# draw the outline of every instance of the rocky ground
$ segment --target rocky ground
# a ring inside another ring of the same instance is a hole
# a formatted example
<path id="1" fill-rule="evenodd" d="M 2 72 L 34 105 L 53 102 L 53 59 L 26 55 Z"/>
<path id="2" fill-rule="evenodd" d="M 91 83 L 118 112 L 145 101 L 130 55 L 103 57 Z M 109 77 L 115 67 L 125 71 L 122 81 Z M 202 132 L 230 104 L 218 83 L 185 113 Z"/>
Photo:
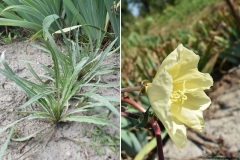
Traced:
<path id="1" fill-rule="evenodd" d="M 67 123 L 63 124 L 60 124 L 55 131 L 54 136 L 45 139 L 38 144 L 36 143 L 38 139 L 36 136 L 29 141 L 19 142 L 13 142 L 11 141 L 3 159 L 8 160 L 20 159 L 29 160 L 37 160 L 70 159 L 77 160 L 81 159 L 88 160 L 118 160 L 120 155 L 111 151 L 107 146 L 105 149 L 106 153 L 100 156 L 97 153 L 95 149 L 87 143 L 92 141 L 92 133 L 95 128 L 96 130 L 96 125 L 89 123 Z M 26 77 L 30 75 L 30 73 L 25 63 L 15 60 L 18 59 L 24 59 L 24 55 L 30 60 L 36 62 L 40 62 L 47 65 L 52 65 L 51 57 L 40 50 L 30 46 L 27 47 L 27 56 L 26 53 L 26 49 L 27 43 L 23 42 L 16 42 L 14 43 L 0 46 L 0 54 L 6 49 L 5 57 L 10 66 L 16 74 L 22 77 Z M 10 110 L 21 105 L 27 101 L 27 97 L 25 93 L 13 83 L 1 74 L 0 76 L 0 109 L 5 109 Z M 15 126 L 18 132 L 13 135 L 23 137 L 35 132 L 38 130 L 50 125 L 48 122 L 26 120 Z M 23 116 L 24 115 L 2 112 L 4 113 L 0 113 L 0 129 Z M 112 83 L 119 84 L 119 72 L 115 72 L 103 76 L 103 80 L 108 83 Z M 119 88 L 106 88 L 100 91 L 102 95 L 114 96 L 119 97 Z M 110 136 L 119 134 L 119 130 L 114 128 L 111 126 L 102 126 L 102 130 L 105 135 Z M 119 66 L 120 54 L 116 53 L 108 58 L 105 63 L 113 63 Z M 121 118 L 117 115 L 111 114 L 108 119 L 119 124 Z M 4 143 L 9 132 L 0 133 L 0 146 Z M 43 70 L 39 68 L 34 67 L 38 74 L 43 74 Z M 23 155 L 24 152 L 32 147 L 34 147 L 31 151 Z M 0 67 L 3 68 L 1 63 Z"/>
<path id="2" fill-rule="evenodd" d="M 170 139 L 167 142 L 164 147 L 164 155 L 166 159 L 172 159 L 176 160 L 185 159 L 183 160 L 192 159 L 213 159 L 220 155 L 224 156 L 226 158 L 230 159 L 234 159 L 240 158 L 240 135 L 239 137 L 240 129 L 240 66 L 231 69 L 228 72 L 220 81 L 214 83 L 214 85 L 208 93 L 212 100 L 211 106 L 204 112 L 205 122 L 205 127 L 202 133 L 197 132 L 189 129 L 188 132 L 188 142 L 185 148 L 179 151 Z"/>

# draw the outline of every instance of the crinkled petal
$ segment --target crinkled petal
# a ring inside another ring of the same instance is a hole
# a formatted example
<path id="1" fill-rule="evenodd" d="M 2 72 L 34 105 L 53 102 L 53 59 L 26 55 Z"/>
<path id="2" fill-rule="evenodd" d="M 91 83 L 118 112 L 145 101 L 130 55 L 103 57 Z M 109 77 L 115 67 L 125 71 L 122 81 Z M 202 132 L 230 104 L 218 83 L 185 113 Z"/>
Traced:
<path id="1" fill-rule="evenodd" d="M 167 117 L 171 116 L 170 109 L 171 103 L 168 102 L 172 102 L 170 100 L 170 96 L 172 93 L 172 88 L 173 90 L 172 83 L 172 78 L 170 74 L 164 69 L 163 69 L 158 75 L 150 86 L 148 87 L 147 92 L 148 97 L 151 105 L 154 111 L 158 113 L 157 115 L 159 119 L 163 122 Z M 172 124 L 169 124 L 167 122 L 165 127 L 171 127 Z"/>
<path id="2" fill-rule="evenodd" d="M 181 148 L 185 147 L 187 140 L 186 132 L 186 128 L 184 124 L 174 117 L 171 117 L 171 120 L 173 124 L 173 128 L 166 128 L 167 131 L 172 140 L 176 146 L 180 149 L 183 149 Z M 174 131 L 176 132 L 173 132 Z"/>
<path id="3" fill-rule="evenodd" d="M 210 105 L 211 101 L 202 90 L 209 89 L 213 85 L 213 81 L 210 75 L 206 73 L 202 73 L 198 71 L 197 67 L 199 60 L 199 56 L 194 53 L 181 45 L 179 45 L 163 62 L 160 67 L 154 79 L 152 84 L 147 88 L 147 94 L 152 107 L 155 113 L 160 120 L 163 124 L 171 138 L 178 148 L 183 148 L 186 144 L 187 137 L 186 136 L 186 131 L 185 124 L 192 128 L 202 131 L 204 123 L 203 116 L 202 112 Z M 170 97 L 173 92 L 176 94 L 174 98 L 180 98 L 185 97 L 182 99 L 171 101 Z"/>
<path id="4" fill-rule="evenodd" d="M 196 91 L 194 92 L 186 93 L 187 99 L 184 103 L 183 106 L 186 108 L 193 110 L 200 110 L 202 111 L 208 108 L 211 103 L 211 99 L 208 97 L 204 91 Z"/>
<path id="5" fill-rule="evenodd" d="M 186 128 L 184 124 L 180 121 L 174 117 L 172 115 L 170 112 L 171 100 L 167 105 L 161 102 L 163 101 L 160 100 L 153 102 L 150 100 L 151 105 L 156 115 L 162 123 L 167 131 L 167 132 L 173 141 L 176 146 L 180 149 L 184 147 L 186 144 L 187 139 L 186 134 Z"/>
<path id="6" fill-rule="evenodd" d="M 189 50 L 182 45 L 180 44 L 177 49 L 175 49 L 177 56 L 179 59 L 177 63 L 171 67 L 168 67 L 168 69 L 174 80 L 182 76 L 179 75 L 186 72 L 186 70 L 193 69 L 197 68 L 199 60 L 200 59 L 198 55 L 196 55 L 193 51 Z"/>
<path id="7" fill-rule="evenodd" d="M 184 104 L 174 103 L 172 104 L 171 109 L 171 110 L 173 117 L 175 117 L 180 121 L 190 127 L 197 130 L 202 131 L 204 126 L 203 111 L 204 110 L 210 105 L 211 101 L 202 90 L 197 92 L 193 92 L 192 94 L 186 94 L 186 95 L 188 99 L 185 102 L 184 100 Z"/>
<path id="8" fill-rule="evenodd" d="M 185 88 L 188 89 L 200 88 L 203 90 L 208 89 L 213 85 L 213 81 L 211 77 L 208 73 L 202 73 L 198 71 L 197 67 L 199 60 L 199 56 L 190 50 L 189 50 L 181 45 L 179 45 L 178 53 L 180 56 L 180 58 L 178 62 L 173 66 L 168 68 L 169 73 L 171 74 L 174 80 L 173 84 L 174 86 L 174 90 L 182 90 L 183 87 L 182 84 L 185 80 L 186 81 L 186 85 Z"/>
<path id="9" fill-rule="evenodd" d="M 178 61 L 180 57 L 179 52 L 178 50 L 182 48 L 180 47 L 177 48 L 167 56 L 161 64 L 159 68 L 157 73 L 156 74 L 155 79 L 165 67 L 166 68 L 167 68 L 172 66 L 176 64 Z M 181 46 L 183 45 L 178 45 Z"/>
<path id="10" fill-rule="evenodd" d="M 213 81 L 211 76 L 207 73 L 202 73 L 200 72 L 196 69 L 189 69 L 184 72 L 180 73 L 176 78 L 173 83 L 174 86 L 174 90 L 181 90 L 183 89 L 183 85 L 182 85 L 185 80 L 185 88 L 188 89 L 199 89 L 203 90 L 208 89 L 213 85 Z"/>

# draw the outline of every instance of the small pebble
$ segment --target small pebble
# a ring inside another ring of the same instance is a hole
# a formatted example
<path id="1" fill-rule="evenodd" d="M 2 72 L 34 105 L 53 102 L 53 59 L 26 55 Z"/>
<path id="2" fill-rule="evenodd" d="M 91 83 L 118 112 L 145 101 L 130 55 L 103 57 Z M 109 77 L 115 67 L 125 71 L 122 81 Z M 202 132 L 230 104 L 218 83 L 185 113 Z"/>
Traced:
<path id="1" fill-rule="evenodd" d="M 73 157 L 72 156 L 71 152 L 68 151 L 64 154 L 68 157 L 67 158 Z"/>

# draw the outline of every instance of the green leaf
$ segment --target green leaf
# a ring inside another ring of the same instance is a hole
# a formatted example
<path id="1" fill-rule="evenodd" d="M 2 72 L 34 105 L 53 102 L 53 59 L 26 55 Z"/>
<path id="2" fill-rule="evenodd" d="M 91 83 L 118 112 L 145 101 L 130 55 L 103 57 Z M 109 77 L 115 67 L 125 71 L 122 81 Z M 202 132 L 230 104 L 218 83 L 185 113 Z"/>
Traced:
<path id="1" fill-rule="evenodd" d="M 92 103 L 94 104 L 90 104 L 86 105 L 83 107 L 76 109 L 73 110 L 68 112 L 68 114 L 67 112 L 65 116 L 67 116 L 75 113 L 87 111 L 91 110 L 95 110 L 95 108 L 100 108 L 100 106 L 103 106 L 103 103 Z"/>
<path id="2" fill-rule="evenodd" d="M 13 126 L 19 122 L 20 122 L 25 119 L 29 117 L 28 116 L 26 117 L 25 117 L 13 122 L 10 124 L 9 124 L 1 129 L 0 128 L 0 133 L 1 133 L 9 128 Z"/>
<path id="3" fill-rule="evenodd" d="M 115 37 L 116 38 L 118 39 L 117 44 L 118 42 L 118 46 L 120 46 L 120 6 L 118 9 L 119 12 L 115 12 L 114 8 L 113 10 L 111 9 L 115 7 L 114 4 L 115 6 L 114 2 L 118 3 L 120 1 L 104 0 L 108 13 L 108 14 L 110 18 L 111 23 L 114 31 Z"/>
<path id="4" fill-rule="evenodd" d="M 120 115 L 119 111 L 113 106 L 115 105 L 113 105 L 107 100 L 102 96 L 98 95 L 99 94 L 91 93 L 92 94 L 88 93 L 90 94 L 85 94 L 85 96 L 89 97 L 97 101 L 98 101 L 103 104 L 110 110 L 117 115 Z"/>
<path id="5" fill-rule="evenodd" d="M 143 113 L 143 117 L 141 117 L 142 119 L 141 118 L 140 123 L 139 122 L 136 126 L 137 129 L 143 128 L 148 124 L 148 120 L 149 112 L 150 107 L 145 111 L 147 112 Z"/>
<path id="6" fill-rule="evenodd" d="M 6 151 L 8 145 L 10 141 L 10 139 L 12 136 L 14 130 L 14 126 L 12 126 L 11 130 L 7 138 L 7 139 L 3 145 L 2 145 L 0 153 L 0 158 L 1 160 L 3 156 L 5 151 Z"/>
<path id="7" fill-rule="evenodd" d="M 205 65 L 203 69 L 201 71 L 204 73 L 211 73 L 213 70 L 218 58 L 219 58 L 219 56 L 220 52 L 216 53 L 208 60 L 208 61 Z"/>
<path id="8" fill-rule="evenodd" d="M 47 128 L 42 128 L 44 129 L 39 130 L 36 132 L 26 137 L 22 138 L 11 138 L 11 140 L 16 141 L 25 141 L 33 137 L 34 137 L 39 133 L 47 129 L 48 128 L 50 127 L 45 127 Z"/>
<path id="9" fill-rule="evenodd" d="M 99 87 L 116 87 L 120 85 L 118 84 L 114 84 L 100 83 L 87 83 L 89 84 L 84 84 L 81 86 L 86 86 Z"/>
<path id="10" fill-rule="evenodd" d="M 132 132 L 128 131 L 127 131 L 123 129 L 121 131 L 121 147 L 126 151 L 128 155 L 133 156 L 134 156 L 140 151 L 142 147 L 135 135 Z"/>
<path id="11" fill-rule="evenodd" d="M 43 94 L 37 94 L 30 99 L 25 103 L 17 108 L 17 110 L 23 109 L 24 108 L 37 101 L 41 98 L 42 98 L 48 94 L 50 94 L 55 92 L 57 91 L 47 91 L 49 92 L 45 92 L 44 96 Z"/>
<path id="12" fill-rule="evenodd" d="M 15 20 L 3 18 L 0 18 L 0 25 L 3 26 L 15 26 L 27 28 L 31 29 L 37 32 L 37 31 L 41 30 L 42 27 L 39 25 L 35 23 L 21 20 Z"/>
<path id="13" fill-rule="evenodd" d="M 144 157 L 150 153 L 154 148 L 156 148 L 157 145 L 156 138 L 155 136 L 151 141 L 144 146 L 135 157 L 134 159 L 137 159 L 135 160 L 140 159 L 144 159 Z"/>
<path id="14" fill-rule="evenodd" d="M 44 15 L 42 15 L 42 13 L 37 11 L 37 10 L 31 8 L 31 7 L 24 5 L 12 5 L 14 6 L 10 6 L 3 10 L 2 13 L 3 13 L 8 10 L 20 11 L 26 13 L 30 14 L 36 18 L 38 18 L 40 20 L 44 19 Z"/>
<path id="15" fill-rule="evenodd" d="M 63 122 L 70 121 L 81 122 L 85 122 L 97 124 L 102 125 L 111 125 L 119 129 L 119 126 L 111 121 L 109 120 L 99 118 L 88 116 L 70 116 L 72 117 L 67 117 L 60 120 Z"/>

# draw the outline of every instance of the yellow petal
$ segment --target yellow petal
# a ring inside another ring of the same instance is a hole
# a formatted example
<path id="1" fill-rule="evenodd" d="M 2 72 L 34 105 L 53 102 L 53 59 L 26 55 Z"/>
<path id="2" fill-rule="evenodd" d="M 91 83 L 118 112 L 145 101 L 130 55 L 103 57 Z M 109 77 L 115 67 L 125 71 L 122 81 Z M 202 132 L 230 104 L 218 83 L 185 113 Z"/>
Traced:
<path id="1" fill-rule="evenodd" d="M 202 112 L 209 106 L 211 102 L 210 100 L 203 91 L 213 85 L 213 81 L 210 75 L 206 73 L 202 73 L 198 71 L 197 67 L 199 60 L 199 56 L 194 53 L 181 45 L 179 45 L 163 62 L 160 67 L 151 85 L 147 86 L 147 93 L 152 108 L 159 119 L 163 124 L 171 138 L 178 148 L 183 148 L 186 144 L 187 137 L 186 136 L 186 129 L 184 125 L 188 125 L 189 127 L 202 131 L 204 123 Z M 176 95 L 172 97 L 171 96 L 174 92 Z"/>
<path id="2" fill-rule="evenodd" d="M 188 100 L 184 102 L 183 106 L 186 108 L 193 110 L 200 110 L 202 111 L 208 108 L 211 103 L 211 99 L 206 95 L 204 91 L 194 91 L 196 92 L 186 93 L 187 99 Z"/>
<path id="3" fill-rule="evenodd" d="M 175 50 L 176 52 L 178 58 L 179 56 L 178 62 L 173 66 L 170 68 L 169 66 L 169 71 L 170 73 L 173 77 L 174 80 L 178 74 L 179 76 L 179 73 L 183 73 L 187 71 L 185 70 L 197 68 L 198 63 L 200 58 L 198 58 L 200 57 L 193 52 L 194 51 L 189 50 L 181 45 L 179 45 L 177 49 Z"/>
<path id="4" fill-rule="evenodd" d="M 159 100 L 158 101 L 152 102 L 151 105 L 156 115 L 162 123 L 167 131 L 167 132 L 173 141 L 176 146 L 180 149 L 184 147 L 186 144 L 187 139 L 186 134 L 186 128 L 184 124 L 180 121 L 174 117 L 172 115 L 170 111 L 171 101 L 169 101 L 169 103 L 167 105 L 161 102 L 163 101 Z"/>
<path id="5" fill-rule="evenodd" d="M 171 102 L 169 99 L 172 92 L 172 81 L 171 74 L 170 76 L 164 68 L 158 75 L 158 76 L 148 88 L 147 90 L 147 94 L 152 108 L 161 122 L 163 122 L 171 116 L 170 110 Z M 168 122 L 166 122 L 165 125 L 165 127 L 172 127 L 172 124 Z"/>
<path id="6" fill-rule="evenodd" d="M 199 60 L 199 56 L 190 50 L 189 50 L 181 45 L 180 45 L 178 50 L 177 50 L 180 57 L 179 62 L 174 65 L 173 66 L 168 68 L 169 73 L 172 75 L 173 80 L 174 90 L 181 90 L 182 88 L 182 84 L 185 80 L 186 82 L 186 89 L 200 88 L 203 90 L 208 89 L 213 85 L 213 81 L 210 75 L 206 73 L 202 73 L 198 71 L 197 67 Z"/>
<path id="7" fill-rule="evenodd" d="M 181 49 L 182 45 L 178 45 L 180 46 L 177 48 L 167 56 L 161 64 L 159 68 L 157 73 L 156 74 L 155 79 L 164 68 L 168 68 L 176 64 L 178 61 L 180 57 L 179 53 L 180 51 L 178 50 L 182 49 L 182 47 Z"/>
<path id="8" fill-rule="evenodd" d="M 176 146 L 180 149 L 183 149 L 181 148 L 185 147 L 187 140 L 186 132 L 186 128 L 183 124 L 183 123 L 178 120 L 174 117 L 172 117 L 173 128 L 166 128 L 167 131 L 170 137 Z M 173 132 L 174 131 L 176 132 Z"/>
<path id="9" fill-rule="evenodd" d="M 202 131 L 204 126 L 203 111 L 204 110 L 210 105 L 211 101 L 206 95 L 203 91 L 197 91 L 199 92 L 194 92 L 190 94 L 186 94 L 187 98 L 188 98 L 185 102 L 184 100 L 184 104 L 174 103 L 172 104 L 171 109 L 172 115 L 180 121 L 190 127 L 197 130 Z"/>
<path id="10" fill-rule="evenodd" d="M 179 149 L 184 147 L 186 143 L 187 138 L 186 137 L 186 129 L 183 123 L 182 123 L 176 119 L 176 121 L 173 121 L 171 112 L 170 111 L 170 107 L 172 103 L 170 99 L 170 96 L 172 92 L 172 78 L 170 74 L 164 69 L 158 74 L 158 75 L 150 86 L 148 87 L 147 92 L 151 105 L 151 106 L 154 111 L 156 115 L 163 124 L 171 138 L 176 145 Z"/>
<path id="11" fill-rule="evenodd" d="M 183 86 L 183 82 L 185 81 L 185 88 L 188 90 L 195 89 L 199 89 L 203 90 L 208 89 L 213 85 L 213 81 L 210 75 L 206 73 L 202 73 L 200 72 L 196 69 L 189 69 L 185 71 L 187 72 L 181 72 L 175 77 L 173 82 L 174 88 L 174 90 L 182 90 Z"/>

